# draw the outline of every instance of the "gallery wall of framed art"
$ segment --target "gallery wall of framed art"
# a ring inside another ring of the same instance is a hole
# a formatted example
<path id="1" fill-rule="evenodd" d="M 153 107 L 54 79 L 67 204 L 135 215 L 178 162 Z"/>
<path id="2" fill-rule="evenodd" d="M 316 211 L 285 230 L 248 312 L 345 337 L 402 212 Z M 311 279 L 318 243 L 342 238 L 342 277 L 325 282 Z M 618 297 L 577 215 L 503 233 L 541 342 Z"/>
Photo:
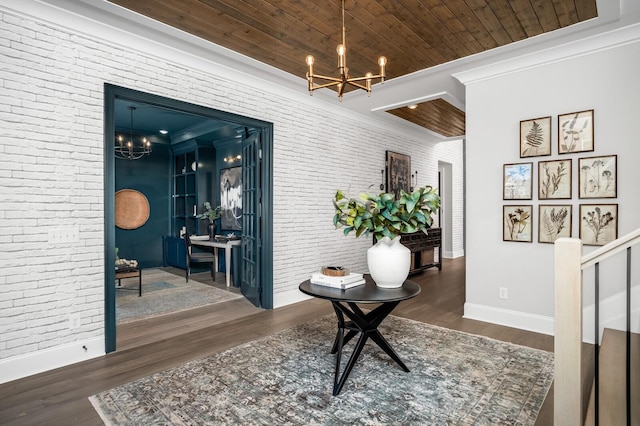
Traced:
<path id="1" fill-rule="evenodd" d="M 617 239 L 618 205 L 610 202 L 612 198 L 617 198 L 618 175 L 617 154 L 594 155 L 596 151 L 594 132 L 595 126 L 594 109 L 559 114 L 557 118 L 557 144 L 553 144 L 552 116 L 520 120 L 519 157 L 529 159 L 541 157 L 537 162 L 516 162 L 503 164 L 503 201 L 533 200 L 537 193 L 537 219 L 534 221 L 534 205 L 503 204 L 503 241 L 534 242 L 533 234 L 537 233 L 537 243 L 553 243 L 557 238 L 574 236 L 573 227 L 577 225 L 577 232 L 584 245 L 602 245 Z M 589 204 L 580 204 L 574 208 L 575 194 L 579 200 L 590 200 Z M 574 192 L 573 186 L 577 180 L 577 187 Z M 554 145 L 558 149 L 553 152 Z"/>

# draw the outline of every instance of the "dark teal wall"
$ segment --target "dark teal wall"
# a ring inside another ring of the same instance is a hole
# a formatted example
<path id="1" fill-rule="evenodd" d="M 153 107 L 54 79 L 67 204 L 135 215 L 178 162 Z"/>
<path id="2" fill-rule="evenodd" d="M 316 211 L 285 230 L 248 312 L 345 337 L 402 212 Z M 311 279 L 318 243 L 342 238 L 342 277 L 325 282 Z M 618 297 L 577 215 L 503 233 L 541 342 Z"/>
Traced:
<path id="1" fill-rule="evenodd" d="M 136 230 L 124 230 L 116 227 L 115 236 L 115 245 L 119 250 L 119 257 L 137 260 L 142 268 L 163 267 L 163 236 L 172 235 L 171 228 L 172 208 L 171 203 L 172 155 L 169 148 L 164 146 L 154 146 L 151 155 L 138 160 L 127 160 L 115 159 L 115 190 L 126 189 L 134 189 L 145 195 L 150 203 L 150 217 L 146 224 Z M 216 149 L 204 150 L 206 154 L 200 161 L 209 162 L 214 161 L 212 157 L 215 151 L 215 164 L 209 164 L 204 169 L 211 168 L 216 171 L 207 173 L 200 185 L 199 196 L 204 201 L 210 200 L 214 206 L 220 204 L 219 178 L 221 169 L 242 166 L 242 160 L 229 163 L 224 162 L 224 158 L 242 154 L 242 144 L 240 139 L 216 144 Z M 220 270 L 224 272 L 224 251 L 220 250 Z M 219 219 L 217 233 L 222 234 L 231 231 L 220 229 Z M 201 204 L 197 210 L 203 209 Z"/>
<path id="2" fill-rule="evenodd" d="M 126 189 L 133 189 L 139 191 L 147 197 L 150 205 L 150 217 L 146 224 L 136 230 L 124 230 L 116 227 L 115 238 L 115 246 L 119 248 L 119 257 L 137 260 L 142 268 L 158 267 L 163 265 L 163 242 L 162 237 L 170 234 L 171 206 L 171 154 L 167 147 L 161 146 L 154 146 L 153 151 L 149 156 L 136 160 L 129 160 L 115 159 L 115 190 Z"/>

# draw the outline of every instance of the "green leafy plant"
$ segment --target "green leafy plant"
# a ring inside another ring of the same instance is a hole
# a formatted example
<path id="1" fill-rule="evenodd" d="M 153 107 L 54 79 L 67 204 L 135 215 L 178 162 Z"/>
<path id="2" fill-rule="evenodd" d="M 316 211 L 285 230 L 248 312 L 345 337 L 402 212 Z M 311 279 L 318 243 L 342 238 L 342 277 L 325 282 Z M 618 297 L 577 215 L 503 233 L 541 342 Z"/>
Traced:
<path id="1" fill-rule="evenodd" d="M 204 203 L 205 211 L 205 212 L 196 215 L 195 217 L 199 219 L 207 219 L 211 222 L 213 222 L 221 216 L 221 207 L 219 206 L 212 208 L 211 204 L 208 201 Z"/>
<path id="2" fill-rule="evenodd" d="M 373 234 L 377 241 L 386 236 L 392 239 L 402 233 L 414 233 L 420 231 L 427 233 L 427 229 L 432 225 L 432 214 L 438 211 L 440 204 L 440 198 L 434 189 L 430 186 L 424 186 L 410 193 L 401 190 L 399 199 L 395 199 L 394 194 L 386 193 L 375 194 L 367 193 L 360 194 L 359 198 L 348 198 L 341 189 L 336 192 L 333 202 L 335 209 L 333 222 L 336 229 L 344 226 L 344 236 L 354 231 L 356 236 Z"/>

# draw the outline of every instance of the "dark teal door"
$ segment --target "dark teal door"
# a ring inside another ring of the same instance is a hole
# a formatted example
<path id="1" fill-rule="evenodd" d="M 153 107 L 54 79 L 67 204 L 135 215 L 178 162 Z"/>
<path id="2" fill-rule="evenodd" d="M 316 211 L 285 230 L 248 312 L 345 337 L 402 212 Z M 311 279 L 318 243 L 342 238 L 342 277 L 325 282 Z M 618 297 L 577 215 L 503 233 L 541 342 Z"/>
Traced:
<path id="1" fill-rule="evenodd" d="M 262 307 L 261 298 L 262 285 L 261 280 L 261 200 L 261 146 L 259 133 L 253 133 L 243 142 L 242 193 L 242 201 L 243 205 L 242 226 L 243 231 L 241 249 L 242 256 L 241 275 L 241 293 L 256 306 Z"/>

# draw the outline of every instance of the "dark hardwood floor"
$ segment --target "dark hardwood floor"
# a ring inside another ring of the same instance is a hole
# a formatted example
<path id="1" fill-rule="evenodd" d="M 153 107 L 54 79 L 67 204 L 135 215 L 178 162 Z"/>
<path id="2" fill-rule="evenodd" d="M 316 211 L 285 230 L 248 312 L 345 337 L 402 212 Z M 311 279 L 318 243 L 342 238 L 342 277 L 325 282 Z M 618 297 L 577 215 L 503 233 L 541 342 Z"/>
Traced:
<path id="1" fill-rule="evenodd" d="M 0 425 L 102 425 L 101 420 L 88 400 L 91 395 L 191 360 L 207 356 L 333 312 L 329 302 L 314 299 L 272 310 L 257 309 L 243 298 L 232 301 L 125 325 L 118 327 L 117 351 L 102 357 L 0 385 Z M 445 261 L 441 272 L 434 268 L 410 278 L 421 285 L 422 291 L 418 297 L 401 303 L 392 314 L 419 321 L 549 351 L 553 350 L 553 337 L 463 318 L 465 264 L 464 257 Z M 552 388 L 542 409 L 536 425 L 553 425 Z M 216 285 L 208 274 L 200 274 L 196 280 Z"/>

